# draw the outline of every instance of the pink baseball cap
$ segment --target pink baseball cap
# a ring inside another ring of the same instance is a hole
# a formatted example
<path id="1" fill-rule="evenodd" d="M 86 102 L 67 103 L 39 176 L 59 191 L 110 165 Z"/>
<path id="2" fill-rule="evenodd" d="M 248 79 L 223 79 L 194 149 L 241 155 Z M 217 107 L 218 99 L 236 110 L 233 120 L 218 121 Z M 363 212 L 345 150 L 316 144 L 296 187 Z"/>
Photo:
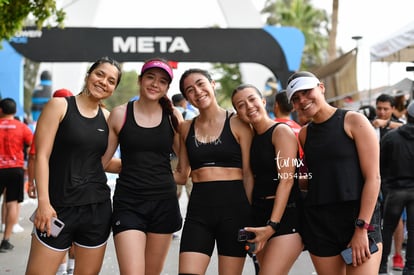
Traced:
<path id="1" fill-rule="evenodd" d="M 159 59 L 153 59 L 148 61 L 143 65 L 143 66 L 141 70 L 141 75 L 143 75 L 148 69 L 155 68 L 159 68 L 165 71 L 169 75 L 170 79 L 170 84 L 173 78 L 173 73 L 172 69 L 167 62 L 163 61 Z"/>

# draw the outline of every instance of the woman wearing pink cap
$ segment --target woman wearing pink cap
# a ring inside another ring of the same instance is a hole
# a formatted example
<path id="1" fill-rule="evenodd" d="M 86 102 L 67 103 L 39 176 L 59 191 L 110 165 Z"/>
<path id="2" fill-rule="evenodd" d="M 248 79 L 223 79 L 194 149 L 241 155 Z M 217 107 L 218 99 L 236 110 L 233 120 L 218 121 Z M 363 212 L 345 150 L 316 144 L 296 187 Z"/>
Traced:
<path id="1" fill-rule="evenodd" d="M 150 59 L 142 67 L 138 82 L 140 88 L 138 100 L 128 102 L 113 109 L 108 121 L 110 131 L 108 148 L 103 159 L 104 163 L 110 160 L 119 144 L 121 152 L 122 168 L 118 178 L 113 199 L 113 208 L 112 227 L 120 274 L 161 274 L 172 238 L 172 234 L 180 229 L 182 225 L 182 220 L 176 193 L 176 186 L 170 164 L 170 156 L 173 151 L 178 153 L 178 138 L 177 129 L 179 122 L 183 120 L 180 112 L 174 108 L 167 96 L 168 89 L 173 78 L 173 72 L 167 62 L 161 59 Z"/>
<path id="2" fill-rule="evenodd" d="M 308 191 L 305 200 L 304 215 L 303 238 L 305 245 L 309 252 L 316 271 L 320 275 L 341 274 L 378 274 L 379 266 L 381 260 L 382 244 L 379 207 L 377 203 L 380 186 L 379 155 L 379 144 L 374 130 L 367 118 L 358 112 L 339 109 L 329 105 L 324 96 L 325 86 L 312 74 L 308 72 L 296 72 L 288 79 L 287 94 L 297 111 L 302 112 L 311 122 L 302 128 L 299 134 L 299 138 L 304 151 L 305 159 L 312 177 L 308 179 Z M 342 257 L 341 252 L 350 247 L 348 257 Z M 350 263 L 344 261 L 348 258 Z"/>

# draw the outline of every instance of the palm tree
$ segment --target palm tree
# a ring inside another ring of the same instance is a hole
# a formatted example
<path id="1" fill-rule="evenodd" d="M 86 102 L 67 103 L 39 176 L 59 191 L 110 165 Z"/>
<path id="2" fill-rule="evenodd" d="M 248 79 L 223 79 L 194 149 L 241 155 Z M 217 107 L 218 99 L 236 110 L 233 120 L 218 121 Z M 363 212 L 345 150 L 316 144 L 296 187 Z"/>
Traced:
<path id="1" fill-rule="evenodd" d="M 332 5 L 331 26 L 329 33 L 328 54 L 328 61 L 332 61 L 333 60 L 337 57 L 336 40 L 337 33 L 338 17 L 339 4 L 339 0 L 332 0 Z"/>
<path id="2" fill-rule="evenodd" d="M 326 12 L 315 8 L 311 5 L 309 0 L 266 0 L 265 7 L 261 12 L 268 15 L 266 23 L 270 25 L 289 26 L 295 27 L 302 31 L 305 37 L 305 46 L 302 60 L 301 69 L 305 69 L 320 65 L 326 62 L 327 56 L 323 54 L 326 52 L 328 44 L 328 25 L 329 21 Z"/>

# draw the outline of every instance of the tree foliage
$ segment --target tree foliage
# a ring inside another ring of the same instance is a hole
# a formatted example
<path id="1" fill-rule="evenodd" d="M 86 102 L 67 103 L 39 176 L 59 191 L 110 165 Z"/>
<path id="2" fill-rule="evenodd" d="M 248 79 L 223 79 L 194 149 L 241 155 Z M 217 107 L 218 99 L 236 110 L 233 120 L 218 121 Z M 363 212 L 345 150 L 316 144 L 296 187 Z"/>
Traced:
<path id="1" fill-rule="evenodd" d="M 25 58 L 24 67 L 24 110 L 26 114 L 30 114 L 31 112 L 31 108 L 32 96 L 36 83 L 37 79 L 37 74 L 39 69 L 40 63 L 32 61 L 29 59 Z"/>
<path id="2" fill-rule="evenodd" d="M 121 81 L 117 88 L 111 97 L 107 98 L 104 102 L 109 111 L 114 107 L 120 105 L 129 101 L 133 97 L 138 95 L 139 87 L 137 83 L 138 81 L 138 74 L 134 71 L 123 71 Z"/>
<path id="3" fill-rule="evenodd" d="M 231 99 L 231 95 L 233 91 L 236 87 L 242 83 L 242 78 L 240 70 L 239 64 L 214 63 L 211 71 L 213 79 L 216 81 L 216 97 L 218 102 L 222 107 L 227 108 L 232 108 Z"/>
<path id="4" fill-rule="evenodd" d="M 4 39 L 8 40 L 12 37 L 24 27 L 27 21 L 33 21 L 38 28 L 43 27 L 47 22 L 47 25 L 57 25 L 63 27 L 63 21 L 65 17 L 65 12 L 61 9 L 56 9 L 56 0 L 0 0 L 0 41 Z"/>
<path id="5" fill-rule="evenodd" d="M 264 8 L 261 12 L 267 16 L 267 24 L 271 25 L 292 26 L 297 28 L 302 31 L 305 37 L 305 46 L 302 61 L 301 68 L 305 69 L 323 64 L 327 60 L 326 52 L 328 44 L 328 33 L 329 19 L 325 11 L 315 8 L 311 5 L 310 0 L 267 0 Z"/>

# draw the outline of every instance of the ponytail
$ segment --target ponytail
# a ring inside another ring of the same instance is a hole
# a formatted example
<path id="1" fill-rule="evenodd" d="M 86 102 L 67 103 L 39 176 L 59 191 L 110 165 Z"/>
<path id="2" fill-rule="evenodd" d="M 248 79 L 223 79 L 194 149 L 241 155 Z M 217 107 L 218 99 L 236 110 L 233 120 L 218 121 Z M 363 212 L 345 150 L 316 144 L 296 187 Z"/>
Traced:
<path id="1" fill-rule="evenodd" d="M 175 131 L 178 131 L 178 120 L 173 110 L 174 110 L 173 105 L 170 99 L 165 95 L 163 97 L 159 99 L 159 103 L 164 111 L 170 116 L 171 122 L 173 127 Z"/>

